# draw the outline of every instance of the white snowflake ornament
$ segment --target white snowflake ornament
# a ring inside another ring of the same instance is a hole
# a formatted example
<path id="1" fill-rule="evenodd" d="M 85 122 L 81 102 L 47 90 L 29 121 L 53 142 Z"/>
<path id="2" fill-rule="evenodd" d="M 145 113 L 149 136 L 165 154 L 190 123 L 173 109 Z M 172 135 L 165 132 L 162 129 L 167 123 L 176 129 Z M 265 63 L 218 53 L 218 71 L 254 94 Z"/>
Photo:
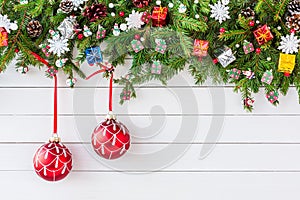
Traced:
<path id="1" fill-rule="evenodd" d="M 281 38 L 280 46 L 277 48 L 280 50 L 284 53 L 289 54 L 297 53 L 299 48 L 299 43 L 300 41 L 294 34 L 293 32 L 291 35 L 283 36 Z"/>
<path id="2" fill-rule="evenodd" d="M 7 33 L 10 33 L 10 30 L 17 30 L 18 28 L 18 26 L 16 22 L 14 22 L 12 23 L 8 17 L 7 15 L 1 15 L 0 13 L 0 27 L 5 28 L 5 31 L 6 29 Z"/>
<path id="3" fill-rule="evenodd" d="M 130 16 L 126 18 L 127 23 L 128 27 L 128 29 L 132 29 L 133 28 L 138 29 L 142 27 L 145 23 L 142 21 L 142 17 L 143 13 L 136 12 L 134 9 L 132 12 L 132 14 L 128 15 Z"/>
<path id="4" fill-rule="evenodd" d="M 53 32 L 55 33 L 52 38 L 53 39 L 48 39 L 49 45 L 49 52 L 52 53 L 57 54 L 58 57 L 61 57 L 62 55 L 63 54 L 70 51 L 70 49 L 68 47 L 68 39 L 63 38 L 65 37 L 60 37 L 59 32 Z M 57 34 L 57 33 L 58 33 L 58 37 Z"/>
<path id="5" fill-rule="evenodd" d="M 72 1 L 74 6 L 74 10 L 77 11 L 78 9 L 82 9 L 81 6 L 83 4 L 89 0 L 70 0 Z"/>
<path id="6" fill-rule="evenodd" d="M 209 5 L 211 9 L 211 13 L 210 17 L 215 19 L 215 20 L 219 21 L 220 24 L 228 19 L 230 19 L 229 12 L 229 7 L 227 6 L 229 2 L 229 0 L 222 0 L 222 2 L 219 0 L 218 2 L 213 5 Z"/>

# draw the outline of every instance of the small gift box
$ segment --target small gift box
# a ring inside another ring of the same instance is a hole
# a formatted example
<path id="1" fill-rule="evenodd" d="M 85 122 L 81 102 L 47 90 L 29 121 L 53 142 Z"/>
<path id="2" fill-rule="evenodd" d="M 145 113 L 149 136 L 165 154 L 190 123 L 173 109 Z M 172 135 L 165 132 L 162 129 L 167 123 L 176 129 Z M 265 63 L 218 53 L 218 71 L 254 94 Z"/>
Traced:
<path id="1" fill-rule="evenodd" d="M 243 49 L 245 54 L 248 54 L 254 51 L 255 50 L 253 44 L 247 41 L 244 41 L 243 45 Z"/>
<path id="2" fill-rule="evenodd" d="M 238 80 L 240 76 L 241 72 L 241 70 L 235 68 L 231 69 L 228 73 L 229 77 L 233 79 Z"/>
<path id="3" fill-rule="evenodd" d="M 166 21 L 168 12 L 168 8 L 166 7 L 155 7 L 153 8 L 152 17 L 152 25 L 155 27 L 159 27 L 166 26 Z"/>
<path id="4" fill-rule="evenodd" d="M 232 51 L 229 47 L 225 46 L 221 48 L 219 48 L 217 49 L 215 54 L 218 59 L 218 62 L 225 68 L 237 59 L 236 58 L 234 55 Z"/>
<path id="5" fill-rule="evenodd" d="M 4 28 L 0 28 L 0 47 L 7 46 L 8 46 L 8 33 L 7 32 Z"/>
<path id="6" fill-rule="evenodd" d="M 157 39 L 155 40 L 156 46 L 155 51 L 160 52 L 158 53 L 164 54 L 167 48 L 167 45 L 165 40 L 161 39 Z"/>
<path id="7" fill-rule="evenodd" d="M 96 46 L 98 47 L 93 47 L 87 48 L 85 52 L 86 54 L 86 58 L 89 65 L 92 66 L 96 64 L 102 63 L 103 59 L 100 47 Z"/>
<path id="8" fill-rule="evenodd" d="M 272 70 L 267 70 L 263 75 L 262 79 L 260 80 L 264 83 L 266 83 L 270 85 L 271 84 L 274 77 L 273 76 Z"/>
<path id="9" fill-rule="evenodd" d="M 204 57 L 208 55 L 209 41 L 203 40 L 195 39 L 194 44 L 194 48 L 193 55 L 200 57 Z"/>
<path id="10" fill-rule="evenodd" d="M 265 25 L 261 27 L 254 31 L 253 32 L 254 35 L 259 45 L 262 45 L 269 41 L 273 39 L 273 36 L 270 30 L 267 25 Z"/>
<path id="11" fill-rule="evenodd" d="M 131 98 L 131 91 L 130 91 L 126 89 L 124 89 L 121 94 L 120 96 L 122 100 L 127 101 L 129 101 Z"/>
<path id="12" fill-rule="evenodd" d="M 96 39 L 102 39 L 106 37 L 106 30 L 100 25 L 99 24 L 98 29 L 96 36 Z"/>
<path id="13" fill-rule="evenodd" d="M 296 59 L 296 55 L 286 54 L 280 53 L 278 69 L 279 72 L 282 72 L 286 75 L 284 76 L 288 76 L 293 72 L 295 65 Z"/>
<path id="14" fill-rule="evenodd" d="M 157 75 L 161 74 L 162 69 L 162 65 L 161 65 L 160 61 L 153 61 L 153 63 L 151 67 L 151 73 L 154 74 L 159 74 Z"/>
<path id="15" fill-rule="evenodd" d="M 276 91 L 271 91 L 273 92 L 269 92 L 266 96 L 266 97 L 269 101 L 269 102 L 273 104 L 277 102 L 279 97 L 279 93 Z"/>
<path id="16" fill-rule="evenodd" d="M 131 43 L 133 50 L 137 53 L 142 50 L 144 49 L 144 47 L 142 43 L 140 42 L 142 41 L 137 40 L 133 40 Z"/>

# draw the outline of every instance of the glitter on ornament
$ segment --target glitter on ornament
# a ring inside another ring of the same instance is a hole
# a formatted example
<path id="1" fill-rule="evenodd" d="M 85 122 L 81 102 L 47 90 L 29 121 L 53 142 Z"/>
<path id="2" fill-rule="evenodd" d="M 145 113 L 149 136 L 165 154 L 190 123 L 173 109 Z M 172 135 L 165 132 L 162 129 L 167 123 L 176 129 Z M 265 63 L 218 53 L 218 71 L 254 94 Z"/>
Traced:
<path id="1" fill-rule="evenodd" d="M 102 63 L 103 61 L 103 59 L 100 47 L 98 46 L 94 47 L 87 48 L 85 52 L 87 61 L 90 66 L 94 66 L 96 64 Z"/>

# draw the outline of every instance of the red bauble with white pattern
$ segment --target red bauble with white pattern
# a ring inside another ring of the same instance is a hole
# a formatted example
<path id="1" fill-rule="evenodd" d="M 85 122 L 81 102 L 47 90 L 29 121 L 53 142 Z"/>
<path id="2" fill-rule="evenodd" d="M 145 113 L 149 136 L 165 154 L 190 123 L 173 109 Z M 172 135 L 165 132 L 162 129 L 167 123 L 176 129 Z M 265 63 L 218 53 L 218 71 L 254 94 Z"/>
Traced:
<path id="1" fill-rule="evenodd" d="M 129 148 L 130 146 L 130 137 L 129 132 L 125 125 L 124 126 L 121 122 L 117 121 L 113 115 L 109 115 L 106 120 L 100 123 L 95 129 L 92 135 L 92 145 L 96 153 L 100 156 L 106 159 L 115 159 L 119 158 L 125 154 Z"/>
<path id="2" fill-rule="evenodd" d="M 66 146 L 59 142 L 50 142 L 43 145 L 39 148 L 34 156 L 33 162 L 36 173 L 42 178 L 48 181 L 58 181 L 63 179 L 68 175 L 72 168 L 72 155 L 68 148 Z"/>

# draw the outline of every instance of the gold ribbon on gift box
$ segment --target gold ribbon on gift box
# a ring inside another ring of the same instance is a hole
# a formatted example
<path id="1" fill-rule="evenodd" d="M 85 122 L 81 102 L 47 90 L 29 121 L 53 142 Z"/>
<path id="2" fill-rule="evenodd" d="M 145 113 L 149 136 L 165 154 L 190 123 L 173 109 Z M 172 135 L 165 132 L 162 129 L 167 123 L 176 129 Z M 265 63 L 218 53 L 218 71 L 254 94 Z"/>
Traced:
<path id="1" fill-rule="evenodd" d="M 254 32 L 255 34 L 255 36 L 257 40 L 260 43 L 258 44 L 263 44 L 267 42 L 271 39 L 273 38 L 273 36 L 269 29 L 268 29 L 267 25 L 264 25 L 264 26 L 258 29 Z"/>
<path id="2" fill-rule="evenodd" d="M 159 10 L 154 10 L 153 13 L 154 14 L 156 15 L 157 13 L 158 19 L 157 17 L 158 23 L 159 25 L 160 23 L 160 18 L 162 14 L 163 16 L 165 9 L 166 8 L 161 6 L 160 5 Z"/>

